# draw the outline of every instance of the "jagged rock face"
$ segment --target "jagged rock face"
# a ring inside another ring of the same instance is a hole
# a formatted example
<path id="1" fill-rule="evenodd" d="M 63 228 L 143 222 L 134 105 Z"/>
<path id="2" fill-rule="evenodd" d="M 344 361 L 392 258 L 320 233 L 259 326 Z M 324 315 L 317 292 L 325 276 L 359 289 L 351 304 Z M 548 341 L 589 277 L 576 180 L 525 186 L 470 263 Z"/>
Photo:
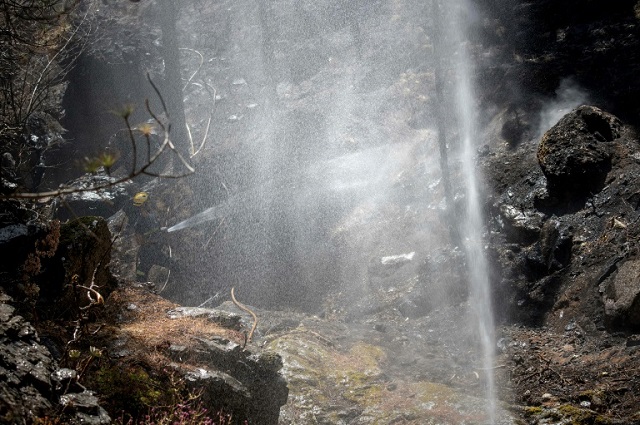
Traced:
<path id="1" fill-rule="evenodd" d="M 539 145 L 537 156 L 541 168 L 547 180 L 549 191 L 557 195 L 568 195 L 572 197 L 599 190 L 602 186 L 611 167 L 612 150 L 615 145 L 611 143 L 620 136 L 621 123 L 617 118 L 597 108 L 590 106 L 582 106 L 566 115 L 553 127 L 545 133 Z"/>
<path id="2" fill-rule="evenodd" d="M 537 146 L 533 143 L 506 149 L 496 146 L 484 163 L 490 183 L 498 192 L 493 202 L 492 248 L 496 269 L 500 271 L 502 282 L 496 286 L 498 311 L 506 317 L 528 323 L 566 325 L 569 320 L 574 320 L 587 330 L 637 327 L 633 267 L 625 262 L 636 259 L 637 247 L 633 241 L 637 232 L 632 223 L 639 218 L 637 188 L 640 183 L 639 146 L 634 132 L 614 116 L 594 107 L 583 106 L 569 113 L 548 131 Z M 497 162 L 509 165 L 493 170 Z"/>
<path id="3" fill-rule="evenodd" d="M 34 327 L 21 316 L 10 303 L 11 299 L 0 290 L 0 374 L 4 377 L 0 383 L 0 422 L 20 425 L 32 423 L 39 418 L 43 419 L 48 416 L 52 416 L 55 411 L 55 405 L 59 404 L 65 408 L 65 423 L 75 424 L 105 425 L 111 423 L 111 419 L 93 394 L 77 385 L 75 370 L 60 369 L 49 350 L 39 338 Z"/>
<path id="4" fill-rule="evenodd" d="M 26 424 L 29 417 L 44 416 L 52 407 L 50 396 L 52 391 L 50 377 L 54 370 L 54 362 L 48 350 L 40 344 L 33 327 L 20 316 L 15 313 L 15 309 L 6 302 L 10 299 L 2 294 L 3 298 L 0 302 L 0 356 L 2 360 L 0 367 L 0 373 L 3 377 L 0 387 L 0 421 L 4 423 Z"/>
<path id="5" fill-rule="evenodd" d="M 189 354 L 193 361 L 203 362 L 208 365 L 186 373 L 186 379 L 195 390 L 204 389 L 203 401 L 210 405 L 223 405 L 235 412 L 242 412 L 252 424 L 265 425 L 277 424 L 281 406 L 286 403 L 288 394 L 287 383 L 279 373 L 283 363 L 280 356 L 272 352 L 253 353 L 245 350 L 239 345 L 227 340 L 213 339 L 200 339 L 199 347 Z M 184 351 L 180 355 L 185 356 Z"/>

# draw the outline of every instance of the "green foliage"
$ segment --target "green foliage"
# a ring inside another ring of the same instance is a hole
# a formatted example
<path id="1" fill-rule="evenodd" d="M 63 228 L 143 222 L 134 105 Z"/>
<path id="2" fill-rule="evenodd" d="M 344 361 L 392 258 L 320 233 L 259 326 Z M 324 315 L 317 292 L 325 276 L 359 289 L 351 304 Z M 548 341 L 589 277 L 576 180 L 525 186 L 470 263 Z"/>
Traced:
<path id="1" fill-rule="evenodd" d="M 105 366 L 96 371 L 94 387 L 100 392 L 104 404 L 113 416 L 117 416 L 115 423 L 119 425 L 229 425 L 233 424 L 232 416 L 221 411 L 213 412 L 203 406 L 199 394 L 195 394 L 186 388 L 182 379 L 177 379 L 174 374 L 168 372 L 160 376 L 152 376 L 140 365 L 115 365 Z"/>
<path id="2" fill-rule="evenodd" d="M 89 158 L 85 158 L 85 165 L 84 167 L 86 172 L 94 174 L 100 171 L 101 167 L 109 174 L 111 169 L 115 164 L 117 160 L 116 156 L 110 153 L 105 152 L 98 156 Z"/>
<path id="3" fill-rule="evenodd" d="M 170 402 L 174 397 L 173 390 L 166 387 L 156 378 L 151 377 L 142 367 L 138 366 L 121 367 L 117 366 L 104 366 L 97 372 L 95 377 L 97 390 L 105 400 L 111 412 L 127 412 L 134 417 L 140 417 L 152 407 L 159 404 L 163 401 Z"/>

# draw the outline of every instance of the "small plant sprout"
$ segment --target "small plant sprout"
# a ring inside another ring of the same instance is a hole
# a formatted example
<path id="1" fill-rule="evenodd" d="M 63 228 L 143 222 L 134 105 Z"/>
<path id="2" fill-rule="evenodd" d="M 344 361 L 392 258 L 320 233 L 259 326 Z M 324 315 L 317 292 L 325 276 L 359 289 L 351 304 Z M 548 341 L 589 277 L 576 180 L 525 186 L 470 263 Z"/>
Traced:
<path id="1" fill-rule="evenodd" d="M 101 166 L 100 162 L 98 158 L 93 158 L 85 157 L 84 162 L 84 166 L 85 172 L 92 174 L 96 174 L 99 170 Z"/>
<path id="2" fill-rule="evenodd" d="M 91 345 L 89 351 L 91 356 L 95 358 L 101 358 L 103 354 L 101 350 Z"/>
<path id="3" fill-rule="evenodd" d="M 125 120 L 128 120 L 129 118 L 133 113 L 136 107 L 132 104 L 124 104 L 120 109 L 114 110 L 111 112 L 114 114 L 121 117 Z"/>
<path id="4" fill-rule="evenodd" d="M 156 129 L 155 128 L 151 123 L 146 122 L 139 125 L 138 125 L 136 129 L 142 133 L 142 135 L 146 137 L 150 137 L 151 135 L 156 133 Z"/>
<path id="5" fill-rule="evenodd" d="M 99 161 L 104 168 L 109 174 L 109 171 L 115 164 L 117 160 L 117 156 L 111 153 L 105 152 L 98 157 Z"/>

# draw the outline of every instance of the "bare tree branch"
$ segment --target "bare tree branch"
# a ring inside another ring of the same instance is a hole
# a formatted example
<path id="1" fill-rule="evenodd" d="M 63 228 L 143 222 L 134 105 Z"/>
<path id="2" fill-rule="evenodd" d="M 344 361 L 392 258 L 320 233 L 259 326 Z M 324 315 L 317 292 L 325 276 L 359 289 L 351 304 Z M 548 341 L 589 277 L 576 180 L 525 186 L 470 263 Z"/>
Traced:
<path id="1" fill-rule="evenodd" d="M 162 131 L 163 139 L 159 146 L 153 155 L 148 156 L 148 160 L 138 168 L 136 160 L 137 152 L 137 142 L 135 138 L 135 130 L 131 125 L 129 119 L 131 109 L 125 109 L 122 115 L 132 147 L 133 157 L 133 166 L 128 175 L 119 178 L 115 178 L 109 182 L 98 184 L 84 188 L 72 186 L 66 187 L 62 187 L 56 190 L 41 192 L 28 192 L 16 193 L 5 195 L 0 195 L 0 199 L 31 199 L 31 200 L 55 197 L 61 197 L 65 195 L 76 193 L 99 191 L 130 181 L 141 175 L 164 178 L 182 178 L 194 173 L 195 170 L 175 147 L 172 142 L 170 136 L 171 125 L 163 122 L 152 110 L 147 99 L 145 103 L 148 112 L 157 125 Z M 156 163 L 161 156 L 169 154 L 169 151 L 173 152 L 180 160 L 186 171 L 181 173 L 156 173 L 149 170 L 152 165 Z M 165 107 L 165 102 L 160 92 L 149 75 L 147 73 L 147 78 L 159 98 L 164 109 Z M 142 135 L 145 137 L 150 153 L 150 138 L 148 133 Z M 168 117 L 166 109 L 162 112 Z"/>

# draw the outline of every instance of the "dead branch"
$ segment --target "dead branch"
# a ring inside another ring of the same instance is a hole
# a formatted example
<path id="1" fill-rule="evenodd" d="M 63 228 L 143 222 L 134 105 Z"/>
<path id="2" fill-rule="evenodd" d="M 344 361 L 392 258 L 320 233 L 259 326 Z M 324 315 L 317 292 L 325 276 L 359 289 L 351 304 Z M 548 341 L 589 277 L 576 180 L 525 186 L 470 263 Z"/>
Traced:
<path id="1" fill-rule="evenodd" d="M 195 170 L 176 149 L 170 138 L 170 132 L 171 128 L 170 124 L 167 125 L 151 110 L 148 99 L 144 102 L 148 112 L 155 122 L 161 128 L 164 138 L 153 155 L 148 156 L 148 161 L 140 167 L 137 166 L 136 158 L 137 156 L 137 144 L 135 138 L 135 131 L 129 121 L 130 109 L 126 109 L 122 114 L 131 143 L 133 158 L 133 166 L 129 174 L 123 177 L 117 178 L 105 183 L 98 184 L 84 188 L 80 188 L 72 186 L 68 187 L 62 187 L 56 190 L 30 193 L 28 192 L 16 193 L 5 195 L 0 195 L 0 199 L 29 199 L 33 200 L 54 197 L 61 197 L 65 195 L 76 193 L 99 191 L 127 182 L 141 175 L 148 175 L 153 177 L 168 178 L 181 178 L 194 173 Z M 148 170 L 168 150 L 173 151 L 187 170 L 185 173 L 171 174 L 155 173 Z M 166 105 L 160 92 L 148 73 L 147 78 L 161 102 L 165 114 L 168 118 L 168 113 L 166 109 Z M 146 136 L 148 145 L 150 150 L 150 142 L 148 136 Z"/>
<path id="2" fill-rule="evenodd" d="M 40 75 L 35 84 L 26 110 L 28 114 L 31 110 L 33 103 L 35 97 L 40 84 L 50 66 L 56 61 L 58 57 L 62 52 L 66 51 L 68 46 L 78 32 L 82 26 L 88 15 L 92 7 L 89 7 L 83 16 L 81 21 L 70 35 L 64 44 L 57 51 L 50 59 L 40 74 Z"/>
<path id="3" fill-rule="evenodd" d="M 204 57 L 201 52 L 198 51 L 194 49 L 188 48 L 181 48 L 178 50 L 183 50 L 192 52 L 197 54 L 200 58 L 200 62 L 197 68 L 192 74 L 187 81 L 182 90 L 184 91 L 189 85 L 193 79 L 199 72 L 203 65 L 204 61 Z"/>

